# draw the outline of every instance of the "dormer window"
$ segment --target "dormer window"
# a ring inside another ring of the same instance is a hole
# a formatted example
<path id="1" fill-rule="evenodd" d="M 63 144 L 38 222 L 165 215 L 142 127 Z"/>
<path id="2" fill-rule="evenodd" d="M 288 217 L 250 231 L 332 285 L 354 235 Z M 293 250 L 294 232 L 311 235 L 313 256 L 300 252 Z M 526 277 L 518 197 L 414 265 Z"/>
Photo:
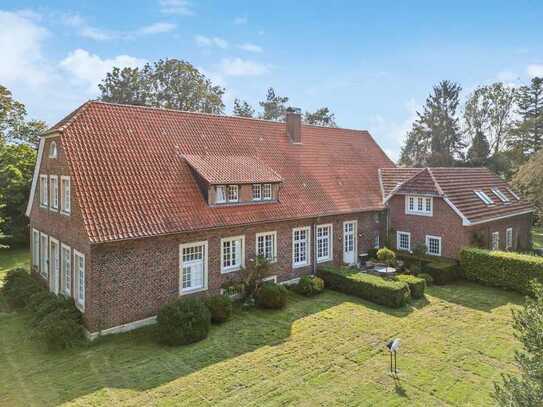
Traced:
<path id="1" fill-rule="evenodd" d="M 216 189 L 216 203 L 225 203 L 226 201 L 225 186 L 217 186 Z"/>
<path id="2" fill-rule="evenodd" d="M 263 184 L 262 187 L 262 199 L 265 200 L 271 200 L 272 198 L 272 189 L 271 184 Z"/>
<path id="3" fill-rule="evenodd" d="M 502 202 L 509 202 L 509 198 L 501 191 L 497 188 L 492 188 L 492 190 L 493 194 L 497 196 Z"/>
<path id="4" fill-rule="evenodd" d="M 51 141 L 50 145 L 49 146 L 49 158 L 54 159 L 58 158 L 57 157 L 57 146 L 55 141 Z"/>
<path id="5" fill-rule="evenodd" d="M 417 196 L 411 195 L 406 195 L 406 212 L 407 214 L 427 216 L 432 216 L 433 212 L 433 202 L 432 197 Z"/>
<path id="6" fill-rule="evenodd" d="M 239 200 L 239 189 L 238 185 L 228 185 L 227 188 L 227 198 L 228 202 L 238 202 Z"/>
<path id="7" fill-rule="evenodd" d="M 252 200 L 255 201 L 260 201 L 262 198 L 262 185 L 260 184 L 253 184 L 252 187 Z"/>
<path id="8" fill-rule="evenodd" d="M 481 190 L 475 190 L 474 192 L 486 205 L 490 205 L 494 203 L 490 197 L 484 192 Z"/>

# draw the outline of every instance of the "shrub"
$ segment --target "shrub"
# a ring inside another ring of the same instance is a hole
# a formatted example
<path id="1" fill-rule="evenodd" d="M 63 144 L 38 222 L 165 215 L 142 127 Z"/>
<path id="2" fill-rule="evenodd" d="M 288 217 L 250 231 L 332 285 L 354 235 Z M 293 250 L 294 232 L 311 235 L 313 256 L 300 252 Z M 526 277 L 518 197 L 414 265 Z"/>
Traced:
<path id="1" fill-rule="evenodd" d="M 157 317 L 157 333 L 159 341 L 170 346 L 188 344 L 196 342 L 206 338 L 209 332 L 211 321 L 211 315 L 208 309 L 202 300 L 195 298 L 188 298 L 177 300 L 161 307 Z"/>
<path id="2" fill-rule="evenodd" d="M 379 249 L 375 248 L 371 248 L 367 250 L 368 255 L 368 259 L 376 259 L 377 257 L 377 253 Z"/>
<path id="3" fill-rule="evenodd" d="M 215 323 L 222 323 L 226 321 L 231 318 L 233 311 L 233 301 L 228 297 L 224 295 L 213 295 L 205 299 L 205 304 L 209 310 L 211 317 L 211 321 Z"/>
<path id="4" fill-rule="evenodd" d="M 348 269 L 344 267 L 338 268 L 330 266 L 318 269 L 318 274 L 324 281 L 327 287 L 338 291 L 357 296 L 372 302 L 394 308 L 398 308 L 409 302 L 410 298 L 410 293 L 408 285 L 401 281 L 385 279 L 379 276 L 365 274 Z"/>
<path id="5" fill-rule="evenodd" d="M 394 252 L 394 251 L 385 247 L 380 249 L 377 252 L 377 259 L 380 261 L 384 262 L 388 265 L 389 265 L 395 260 L 396 256 Z"/>
<path id="6" fill-rule="evenodd" d="M 262 308 L 273 309 L 281 309 L 286 305 L 288 292 L 286 288 L 282 285 L 277 284 L 272 282 L 264 282 L 256 293 L 255 296 L 256 305 Z"/>
<path id="7" fill-rule="evenodd" d="M 41 305 L 44 301 L 48 301 L 53 300 L 57 297 L 52 293 L 46 290 L 40 290 L 30 296 L 28 302 L 27 300 L 26 309 L 32 313 L 36 312 L 40 309 Z"/>
<path id="8" fill-rule="evenodd" d="M 461 278 L 461 274 L 460 269 L 456 263 L 446 262 L 433 262 L 425 265 L 423 271 L 426 273 L 431 275 L 435 284 L 440 285 L 444 285 L 455 281 Z"/>
<path id="9" fill-rule="evenodd" d="M 433 278 L 430 274 L 426 273 L 421 273 L 417 274 L 417 277 L 424 279 L 427 287 L 432 285 L 434 282 Z"/>
<path id="10" fill-rule="evenodd" d="M 38 304 L 34 303 L 33 306 L 33 317 L 31 323 L 33 326 L 37 326 L 47 316 L 59 310 L 66 311 L 67 314 L 70 314 L 77 323 L 81 322 L 82 315 L 75 305 L 73 299 L 57 295 L 51 294 L 46 297 L 44 296 L 43 300 Z"/>
<path id="11" fill-rule="evenodd" d="M 21 268 L 8 270 L 1 292 L 6 298 L 9 305 L 14 308 L 22 308 L 26 306 L 31 296 L 42 289 L 37 281 L 33 279 L 29 272 Z"/>
<path id="12" fill-rule="evenodd" d="M 314 276 L 302 276 L 299 281 L 293 288 L 296 292 L 302 295 L 309 296 L 313 296 L 318 294 L 322 292 L 324 288 L 324 282 L 321 278 Z"/>
<path id="13" fill-rule="evenodd" d="M 403 274 L 398 276 L 398 280 L 407 283 L 409 287 L 412 298 L 416 299 L 424 297 L 424 292 L 426 287 L 426 283 L 425 279 L 421 278 L 411 275 Z"/>
<path id="14" fill-rule="evenodd" d="M 536 279 L 543 283 L 543 258 L 529 255 L 508 252 L 492 251 L 474 248 L 464 248 L 460 254 L 460 263 L 466 278 L 483 284 L 510 289 L 525 294 L 530 294 L 530 280 Z"/>
<path id="15" fill-rule="evenodd" d="M 77 313 L 67 307 L 60 307 L 41 318 L 37 323 L 33 330 L 32 335 L 35 339 L 43 340 L 49 350 L 58 350 L 70 347 L 79 342 L 83 339 L 83 332 L 82 327 L 78 318 Z"/>

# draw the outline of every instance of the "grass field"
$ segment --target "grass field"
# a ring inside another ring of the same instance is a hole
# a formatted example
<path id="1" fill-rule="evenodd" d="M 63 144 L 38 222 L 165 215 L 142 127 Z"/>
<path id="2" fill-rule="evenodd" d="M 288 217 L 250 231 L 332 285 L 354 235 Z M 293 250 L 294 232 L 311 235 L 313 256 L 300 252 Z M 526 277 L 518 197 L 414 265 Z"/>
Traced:
<path id="1" fill-rule="evenodd" d="M 520 295 L 472 284 L 460 284 L 430 288 L 426 299 L 414 303 L 411 308 L 392 310 L 331 291 L 311 299 L 290 294 L 288 307 L 281 311 L 238 311 L 233 320 L 214 328 L 206 340 L 187 347 L 168 348 L 155 344 L 151 328 L 103 339 L 91 345 L 59 353 L 45 353 L 39 344 L 28 339 L 26 315 L 0 312 L 0 405 L 19 406 L 47 406 L 65 403 L 76 405 L 157 405 L 161 406 L 254 405 L 375 405 L 379 406 L 432 405 L 493 405 L 491 394 L 494 381 L 499 379 L 500 373 L 513 371 L 513 355 L 516 345 L 511 327 L 511 309 L 522 302 Z M 398 336 L 402 342 L 398 358 L 399 380 L 388 375 L 389 355 L 384 349 L 385 341 Z"/>
<path id="2" fill-rule="evenodd" d="M 30 256 L 29 249 L 26 248 L 22 249 L 10 249 L 0 248 L 0 286 L 2 285 L 3 279 L 8 269 L 19 267 L 24 267 L 28 268 L 30 264 Z"/>
<path id="3" fill-rule="evenodd" d="M 541 227 L 534 227 L 532 231 L 532 235 L 533 243 L 534 248 L 543 248 L 543 227 L 539 226 Z"/>

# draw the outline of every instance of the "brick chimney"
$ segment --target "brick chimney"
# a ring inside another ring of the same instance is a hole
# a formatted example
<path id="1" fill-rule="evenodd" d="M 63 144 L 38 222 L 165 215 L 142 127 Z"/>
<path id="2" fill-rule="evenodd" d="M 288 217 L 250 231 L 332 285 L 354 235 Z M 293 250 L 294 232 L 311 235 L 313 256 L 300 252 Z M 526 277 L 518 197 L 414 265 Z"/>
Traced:
<path id="1" fill-rule="evenodd" d="M 286 115 L 287 131 L 290 143 L 295 143 L 300 144 L 302 143 L 301 120 L 301 112 L 299 108 L 295 108 L 289 107 L 286 111 Z"/>

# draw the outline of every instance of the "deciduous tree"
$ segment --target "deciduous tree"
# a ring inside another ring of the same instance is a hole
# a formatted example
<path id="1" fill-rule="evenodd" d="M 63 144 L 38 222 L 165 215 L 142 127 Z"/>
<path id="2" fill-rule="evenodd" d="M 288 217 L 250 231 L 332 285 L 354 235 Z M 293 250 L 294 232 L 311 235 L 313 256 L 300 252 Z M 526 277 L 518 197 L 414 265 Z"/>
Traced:
<path id="1" fill-rule="evenodd" d="M 539 222 L 543 222 L 543 149 L 542 149 L 518 169 L 518 172 L 513 177 L 513 186 L 521 192 L 537 209 L 536 216 Z"/>

